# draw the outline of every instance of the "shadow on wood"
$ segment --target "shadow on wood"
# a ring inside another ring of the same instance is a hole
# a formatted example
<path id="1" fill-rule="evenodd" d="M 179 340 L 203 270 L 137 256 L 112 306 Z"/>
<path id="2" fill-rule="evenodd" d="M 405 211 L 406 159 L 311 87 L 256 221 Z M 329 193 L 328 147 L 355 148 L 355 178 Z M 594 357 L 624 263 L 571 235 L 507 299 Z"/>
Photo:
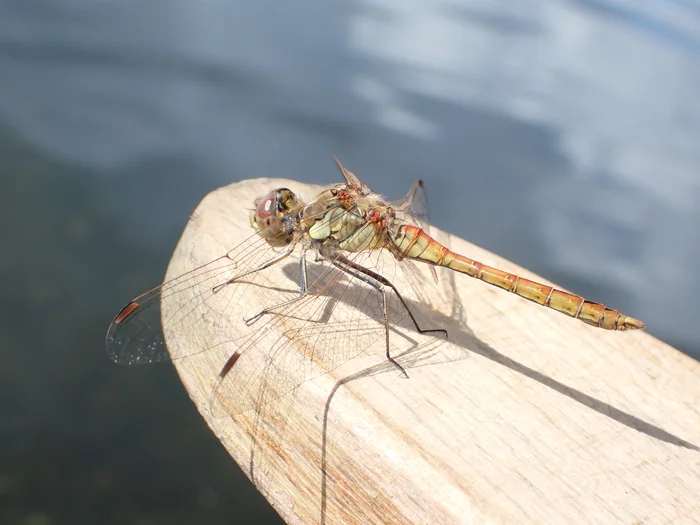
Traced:
<path id="1" fill-rule="evenodd" d="M 217 307 L 204 307 L 196 292 L 163 298 L 164 319 L 174 312 L 193 312 L 201 322 L 184 324 L 167 337 L 168 350 L 176 357 L 175 365 L 189 394 L 213 431 L 288 523 L 398 523 L 561 522 L 566 523 L 665 522 L 698 514 L 700 415 L 700 364 L 645 333 L 615 333 L 596 329 L 465 276 L 442 271 L 437 285 L 425 271 L 425 292 L 415 285 L 405 294 L 422 327 L 448 329 L 448 339 L 417 333 L 397 303 L 392 304 L 391 352 L 411 376 L 407 380 L 385 359 L 382 327 L 374 319 L 381 302 L 373 289 L 350 280 L 342 286 L 319 291 L 290 313 L 267 315 L 248 327 L 242 320 L 269 305 L 270 299 L 297 293 L 298 268 L 295 260 L 268 269 L 264 280 L 214 298 Z M 247 216 L 255 198 L 283 185 L 310 198 L 319 188 L 284 180 L 260 179 L 229 185 L 208 195 L 193 214 L 169 265 L 167 280 L 221 256 L 252 235 Z M 530 273 L 460 239 L 450 238 L 450 248 L 485 263 L 532 278 Z M 234 382 L 222 389 L 216 378 L 230 355 L 244 348 Z M 418 278 L 392 266 L 388 278 L 396 283 Z M 310 264 L 311 274 L 323 281 L 324 267 Z"/>

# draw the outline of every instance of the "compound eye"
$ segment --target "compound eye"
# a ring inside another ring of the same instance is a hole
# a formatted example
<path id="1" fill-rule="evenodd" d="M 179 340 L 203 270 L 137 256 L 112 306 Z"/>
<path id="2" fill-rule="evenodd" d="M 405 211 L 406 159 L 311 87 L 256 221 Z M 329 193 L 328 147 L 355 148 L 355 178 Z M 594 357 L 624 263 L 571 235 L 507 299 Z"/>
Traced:
<path id="1" fill-rule="evenodd" d="M 264 220 L 270 218 L 276 210 L 277 194 L 278 192 L 274 191 L 267 194 L 257 203 L 256 210 L 256 215 L 259 219 Z"/>

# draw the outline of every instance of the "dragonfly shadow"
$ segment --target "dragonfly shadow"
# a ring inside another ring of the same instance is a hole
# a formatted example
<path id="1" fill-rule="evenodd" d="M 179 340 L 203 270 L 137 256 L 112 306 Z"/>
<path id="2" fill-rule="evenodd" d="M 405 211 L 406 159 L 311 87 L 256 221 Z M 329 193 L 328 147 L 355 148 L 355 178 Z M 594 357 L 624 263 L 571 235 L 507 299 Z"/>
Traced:
<path id="1" fill-rule="evenodd" d="M 406 299 L 406 305 L 420 322 L 422 328 L 447 330 L 450 346 L 439 335 L 423 342 L 418 341 L 419 333 L 406 313 L 400 313 L 398 303 L 392 305 L 395 322 L 390 323 L 392 346 L 398 336 L 409 345 L 393 356 L 408 373 L 421 367 L 447 363 L 464 359 L 473 354 L 481 356 L 537 382 L 623 425 L 655 439 L 681 447 L 699 451 L 698 446 L 595 397 L 578 390 L 503 354 L 477 337 L 470 328 L 460 302 L 449 315 L 438 312 L 418 301 Z M 326 302 L 315 318 L 307 321 L 323 324 L 333 321 L 334 313 L 338 307 L 355 309 L 362 316 L 375 317 L 381 301 L 381 294 L 362 282 L 343 276 L 333 276 L 334 282 L 344 281 L 343 286 L 334 286 L 323 289 L 319 294 Z M 298 385 L 291 393 L 273 403 L 256 415 L 249 464 L 249 472 L 253 480 L 259 471 L 272 476 L 284 460 L 282 456 L 258 469 L 259 458 L 255 452 L 259 439 L 283 441 L 289 415 Z M 341 387 L 359 379 L 395 371 L 397 367 L 382 356 L 377 355 L 381 362 L 345 377 L 335 383 L 325 402 L 322 423 L 320 468 L 321 498 L 321 523 L 325 523 L 328 506 L 328 488 L 331 465 L 329 465 L 327 441 L 330 410 L 334 397 Z M 308 268 L 309 282 L 320 282 L 327 275 L 328 267 L 325 263 L 310 263 Z M 292 263 L 283 266 L 282 271 L 293 282 L 298 282 L 298 265 Z M 269 417 L 277 420 L 277 430 L 274 436 L 267 435 Z M 383 337 L 383 331 L 379 330 L 376 337 Z M 364 353 L 364 348 L 356 354 Z"/>
<path id="2" fill-rule="evenodd" d="M 341 303 L 345 305 L 345 309 L 356 311 L 362 317 L 381 319 L 381 293 L 368 285 L 348 276 L 341 271 L 333 269 L 329 272 L 327 264 L 316 262 L 308 265 L 307 275 L 310 283 L 314 283 L 318 291 L 310 290 L 310 294 L 325 297 L 324 308 L 313 318 L 305 318 L 303 320 L 318 324 L 333 323 L 333 313 Z M 417 342 L 409 337 L 408 332 L 419 333 L 404 306 L 392 291 L 388 289 L 389 299 L 389 328 L 391 333 L 410 340 L 413 349 L 417 348 Z M 444 321 L 444 317 L 436 319 L 435 311 L 421 302 L 403 297 L 406 305 L 418 322 L 422 331 L 444 331 L 443 326 L 437 326 Z M 282 268 L 283 273 L 293 282 L 298 281 L 298 265 L 288 264 Z M 340 286 L 323 287 L 325 282 L 331 282 Z M 279 313 L 293 319 L 298 319 L 293 314 Z M 383 332 L 380 322 L 377 327 Z"/>
<path id="3" fill-rule="evenodd" d="M 620 424 L 658 440 L 677 446 L 700 452 L 700 447 L 591 395 L 585 393 L 521 363 L 503 354 L 477 337 L 469 328 L 465 316 L 461 319 L 431 312 L 431 318 L 439 322 L 439 327 L 447 330 L 450 342 L 463 349 L 465 354 L 474 353 L 536 381 L 592 410 L 608 417 Z M 348 376 L 336 382 L 325 403 L 322 424 L 321 469 L 321 523 L 325 523 L 328 507 L 328 490 L 329 471 L 327 442 L 329 418 L 332 402 L 337 392 L 345 385 L 357 380 L 391 371 L 394 366 L 387 361 L 378 364 Z M 423 345 L 408 350 L 395 357 L 403 367 L 409 370 L 425 366 L 430 366 L 455 360 L 440 356 L 440 345 Z M 454 312 L 463 313 L 460 302 Z M 416 304 L 409 304 L 409 307 L 421 307 Z"/>
<path id="4" fill-rule="evenodd" d="M 407 305 L 418 319 L 430 318 L 430 325 L 423 328 L 447 330 L 449 342 L 460 348 L 461 352 L 449 355 L 440 355 L 442 338 L 437 337 L 434 344 L 430 343 L 419 345 L 413 340 L 413 346 L 394 356 L 405 369 L 410 369 L 455 361 L 466 358 L 471 353 L 479 355 L 538 382 L 571 399 L 630 428 L 634 429 L 656 439 L 676 445 L 696 450 L 700 450 L 697 446 L 682 439 L 592 396 L 558 381 L 503 354 L 477 337 L 469 328 L 460 302 L 449 316 L 430 309 L 425 305 L 415 301 L 407 300 Z M 327 322 L 335 302 L 345 302 L 353 308 L 366 308 L 364 304 L 356 304 L 356 294 L 349 293 L 333 299 L 327 303 L 321 322 Z M 403 315 L 401 321 L 391 327 L 392 332 L 407 338 L 406 330 L 417 333 L 408 316 Z M 360 377 L 384 373 L 395 368 L 390 362 L 385 361 L 362 372 Z M 289 265 L 283 270 L 292 278 L 294 267 Z M 315 275 L 320 275 L 321 268 L 309 269 Z M 355 289 L 368 288 L 361 283 L 355 283 Z M 448 273 L 448 279 L 454 279 L 454 273 Z"/>
<path id="5" fill-rule="evenodd" d="M 406 305 L 420 318 L 430 318 L 431 329 L 443 329 L 447 331 L 450 343 L 462 349 L 460 353 L 440 356 L 441 344 L 430 344 L 416 345 L 395 356 L 402 366 L 408 370 L 420 367 L 455 361 L 466 357 L 470 354 L 477 354 L 511 370 L 532 379 L 573 400 L 628 427 L 654 438 L 675 445 L 700 451 L 698 447 L 656 426 L 642 420 L 603 401 L 560 382 L 503 354 L 477 337 L 469 327 L 465 319 L 459 319 L 429 309 L 423 304 L 408 300 Z M 388 362 L 384 362 L 363 371 L 360 377 L 375 375 L 389 371 L 394 367 Z M 416 330 L 405 315 L 403 321 L 392 330 L 401 333 L 406 328 Z M 449 274 L 449 278 L 453 278 L 454 274 Z"/>

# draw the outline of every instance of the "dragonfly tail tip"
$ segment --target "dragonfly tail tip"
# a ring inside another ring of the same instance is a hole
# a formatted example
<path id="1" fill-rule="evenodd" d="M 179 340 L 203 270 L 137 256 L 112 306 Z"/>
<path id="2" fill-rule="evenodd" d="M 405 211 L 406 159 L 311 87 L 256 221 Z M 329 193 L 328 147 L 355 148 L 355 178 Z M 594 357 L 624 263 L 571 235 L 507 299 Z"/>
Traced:
<path id="1" fill-rule="evenodd" d="M 624 319 L 622 324 L 623 330 L 630 330 L 645 329 L 645 323 L 637 319 L 630 317 L 626 316 Z"/>

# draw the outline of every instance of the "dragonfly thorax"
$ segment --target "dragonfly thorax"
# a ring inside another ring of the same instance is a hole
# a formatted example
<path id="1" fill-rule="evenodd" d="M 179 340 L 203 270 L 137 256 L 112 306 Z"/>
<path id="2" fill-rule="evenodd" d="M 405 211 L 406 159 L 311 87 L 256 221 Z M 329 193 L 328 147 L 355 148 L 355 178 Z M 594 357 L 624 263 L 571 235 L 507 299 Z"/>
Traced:
<path id="1" fill-rule="evenodd" d="M 384 238 L 384 230 L 369 219 L 365 211 L 357 208 L 347 210 L 341 207 L 337 207 L 327 211 L 320 220 L 316 221 L 308 230 L 308 234 L 312 241 L 335 247 L 348 252 L 360 252 L 374 249 L 382 245 Z"/>

